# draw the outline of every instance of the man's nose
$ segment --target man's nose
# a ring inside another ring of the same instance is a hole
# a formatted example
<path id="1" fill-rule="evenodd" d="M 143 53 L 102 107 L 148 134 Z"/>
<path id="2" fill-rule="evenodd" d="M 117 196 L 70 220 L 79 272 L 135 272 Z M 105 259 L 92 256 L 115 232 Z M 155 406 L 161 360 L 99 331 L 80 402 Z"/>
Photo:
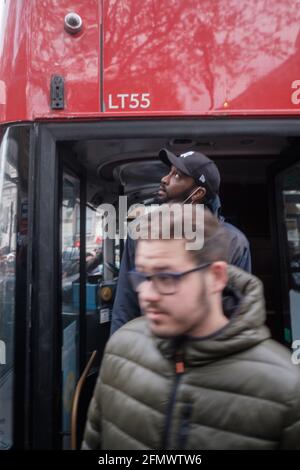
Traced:
<path id="1" fill-rule="evenodd" d="M 149 301 L 153 302 L 159 300 L 160 296 L 160 295 L 154 284 L 152 280 L 147 280 L 140 285 L 139 296 L 140 300 L 149 302 Z"/>
<path id="2" fill-rule="evenodd" d="M 168 173 L 168 174 L 163 177 L 162 176 L 161 183 L 162 183 L 166 185 L 168 185 L 170 180 L 171 172 Z"/>

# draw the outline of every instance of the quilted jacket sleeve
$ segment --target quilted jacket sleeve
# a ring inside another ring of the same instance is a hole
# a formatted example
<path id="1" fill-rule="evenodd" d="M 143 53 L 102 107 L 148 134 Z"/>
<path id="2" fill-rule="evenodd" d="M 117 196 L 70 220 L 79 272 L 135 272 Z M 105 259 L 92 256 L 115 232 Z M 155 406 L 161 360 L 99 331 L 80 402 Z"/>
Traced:
<path id="1" fill-rule="evenodd" d="M 98 379 L 91 402 L 89 407 L 85 429 L 84 436 L 81 448 L 83 450 L 97 450 L 101 449 L 101 412 L 99 404 L 97 400 L 97 396 L 99 396 L 100 378 Z"/>
<path id="2" fill-rule="evenodd" d="M 290 408 L 288 420 L 285 427 L 283 431 L 280 449 L 293 450 L 300 450 L 300 381 L 299 379 L 295 391 L 294 397 L 291 402 L 291 406 Z"/>

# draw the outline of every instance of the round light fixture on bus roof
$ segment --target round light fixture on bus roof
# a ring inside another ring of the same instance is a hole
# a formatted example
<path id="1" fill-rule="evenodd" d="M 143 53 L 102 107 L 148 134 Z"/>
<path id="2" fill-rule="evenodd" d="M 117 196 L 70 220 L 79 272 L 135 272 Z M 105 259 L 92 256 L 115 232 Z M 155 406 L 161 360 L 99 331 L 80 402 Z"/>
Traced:
<path id="1" fill-rule="evenodd" d="M 71 12 L 66 15 L 64 21 L 64 26 L 66 31 L 70 34 L 75 34 L 81 31 L 82 27 L 82 19 L 77 13 Z"/>

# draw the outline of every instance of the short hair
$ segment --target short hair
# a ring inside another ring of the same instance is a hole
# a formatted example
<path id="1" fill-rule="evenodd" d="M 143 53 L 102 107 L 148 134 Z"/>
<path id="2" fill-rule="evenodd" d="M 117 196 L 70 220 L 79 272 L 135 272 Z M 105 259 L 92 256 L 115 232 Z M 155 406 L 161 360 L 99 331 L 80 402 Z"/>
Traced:
<path id="1" fill-rule="evenodd" d="M 150 212 L 139 218 L 137 228 L 138 235 L 137 240 L 165 240 L 165 227 L 162 222 L 169 216 L 169 239 L 176 239 L 180 238 L 185 239 L 189 242 L 193 242 L 193 240 L 184 238 L 185 233 L 182 229 L 183 223 L 187 223 L 195 235 L 194 239 L 198 236 L 204 237 L 202 249 L 186 249 L 187 253 L 195 260 L 197 264 L 210 263 L 217 261 L 224 261 L 228 263 L 229 259 L 229 244 L 230 242 L 227 231 L 224 227 L 212 213 L 203 206 L 204 216 L 199 224 L 196 211 L 200 204 L 194 205 L 189 204 L 185 205 L 171 203 L 173 204 L 164 204 L 154 211 Z M 178 206 L 184 210 L 176 210 Z M 184 211 L 187 206 L 188 210 Z M 177 236 L 181 233 L 180 237 Z"/>

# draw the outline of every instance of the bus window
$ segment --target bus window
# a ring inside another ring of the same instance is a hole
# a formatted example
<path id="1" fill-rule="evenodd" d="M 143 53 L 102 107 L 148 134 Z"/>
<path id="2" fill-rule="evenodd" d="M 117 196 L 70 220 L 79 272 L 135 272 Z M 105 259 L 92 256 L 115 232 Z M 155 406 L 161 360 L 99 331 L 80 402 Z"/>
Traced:
<path id="1" fill-rule="evenodd" d="M 92 280 L 94 278 L 101 279 L 103 275 L 103 252 L 102 219 L 102 215 L 99 211 L 87 206 L 86 209 L 86 267 L 88 280 Z"/>
<path id="2" fill-rule="evenodd" d="M 289 311 L 284 316 L 285 326 L 285 339 L 289 342 L 300 339 L 300 319 L 299 315 L 300 309 L 300 184 L 300 164 L 296 163 L 284 171 L 280 176 L 281 190 L 283 199 L 284 211 L 284 222 L 286 247 L 285 245 L 286 265 L 287 273 L 284 273 L 287 279 L 288 297 Z"/>
<path id="3" fill-rule="evenodd" d="M 14 379 L 16 370 L 15 349 L 23 343 L 22 339 L 15 344 L 16 311 L 20 302 L 23 316 L 19 316 L 19 327 L 26 317 L 26 276 L 27 239 L 28 221 L 28 156 L 29 134 L 26 126 L 17 126 L 6 130 L 0 143 L 0 449 L 10 449 L 13 445 L 13 404 L 15 399 L 14 392 L 15 383 Z M 26 399 L 23 392 L 23 401 Z"/>
<path id="4" fill-rule="evenodd" d="M 14 323 L 15 297 L 14 293 L 15 285 L 15 258 L 16 248 L 15 225 L 14 221 L 16 216 L 17 196 L 17 186 L 16 184 L 17 172 L 16 166 L 8 161 L 7 157 L 8 135 L 4 135 L 1 145 L 0 189 L 0 198 L 1 202 L 0 219 L 0 335 L 0 347 L 1 345 L 0 355 L 0 449 L 10 448 L 12 444 L 12 414 L 13 392 L 13 369 Z"/>
<path id="5" fill-rule="evenodd" d="M 94 364 L 99 366 L 100 329 L 99 314 L 99 287 L 103 280 L 104 271 L 103 256 L 103 250 L 102 213 L 96 208 L 86 206 L 86 287 L 86 303 L 85 307 L 86 321 L 86 362 L 94 350 L 99 351 Z"/>
<path id="6" fill-rule="evenodd" d="M 62 291 L 62 381 L 62 422 L 63 448 L 69 448 L 70 421 L 70 417 L 73 394 L 78 377 L 79 371 L 79 305 L 80 251 L 80 181 L 76 178 L 64 172 L 63 177 L 61 218 L 61 251 Z"/>

